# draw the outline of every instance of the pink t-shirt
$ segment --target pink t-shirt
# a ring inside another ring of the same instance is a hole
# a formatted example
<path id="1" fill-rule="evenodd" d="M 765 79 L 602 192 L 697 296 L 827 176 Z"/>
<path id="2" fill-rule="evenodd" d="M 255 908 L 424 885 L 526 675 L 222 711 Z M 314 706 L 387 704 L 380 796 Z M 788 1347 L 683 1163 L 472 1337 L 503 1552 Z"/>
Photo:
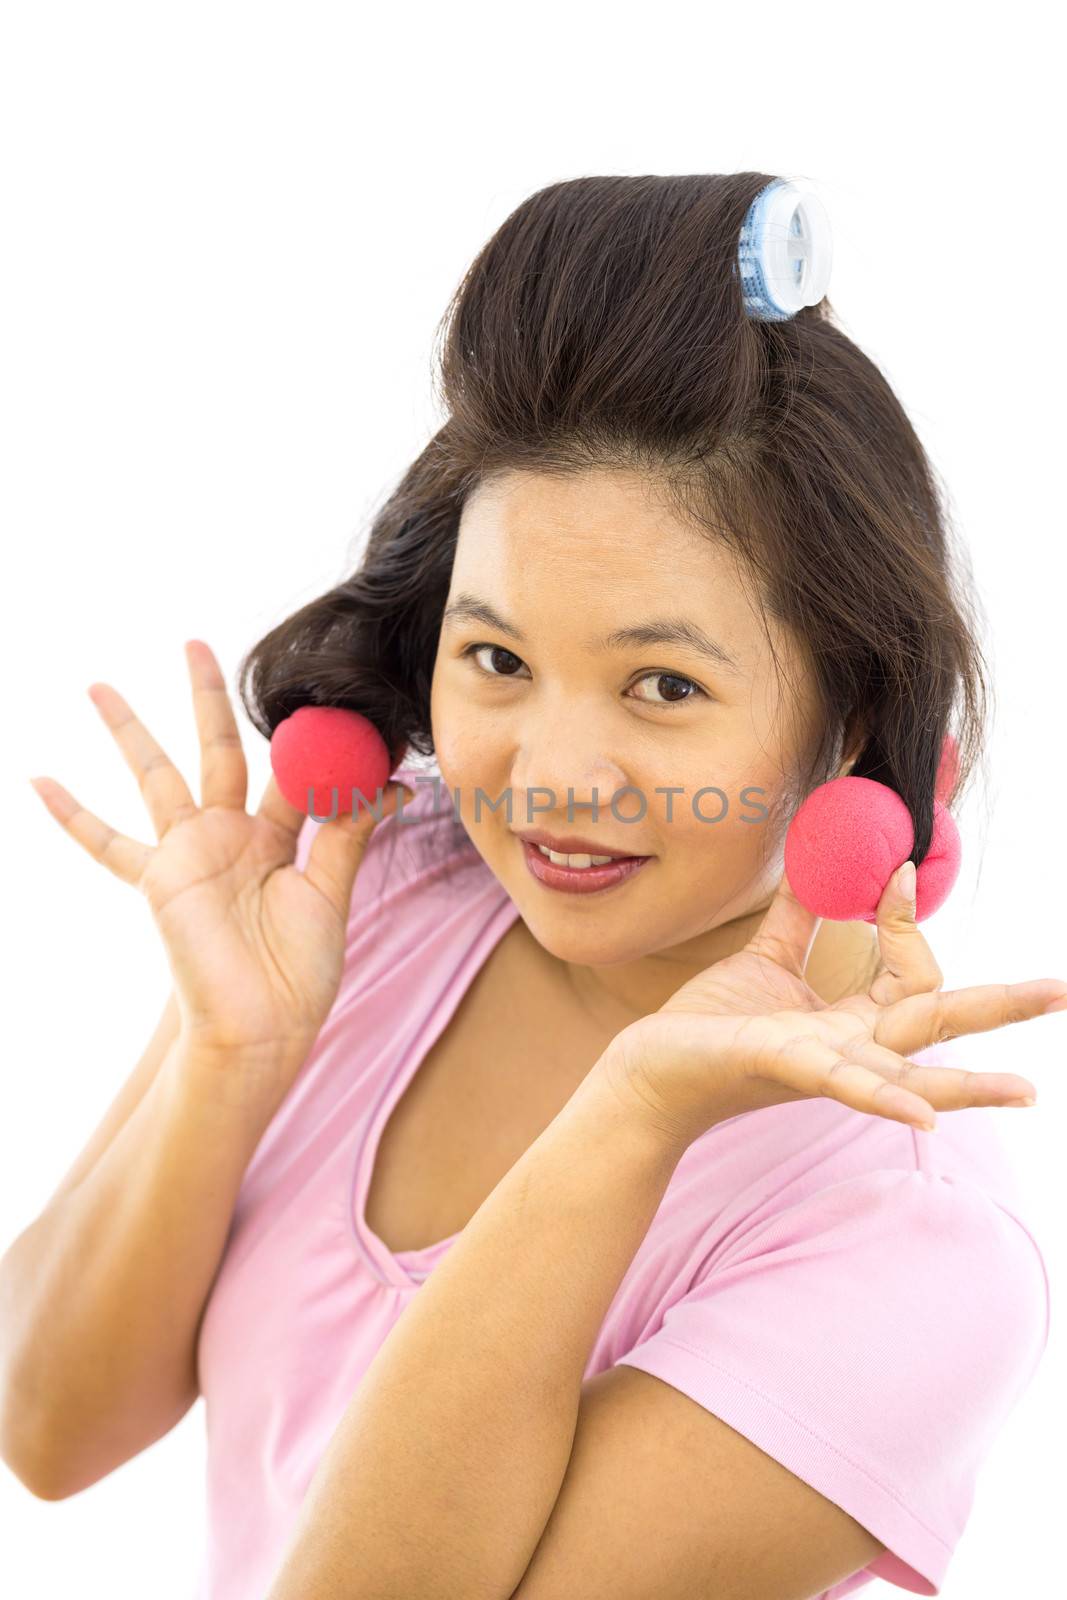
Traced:
<path id="1" fill-rule="evenodd" d="M 869 1567 L 827 1591 L 821 1600 L 838 1600 L 877 1576 L 921 1596 L 937 1594 L 969 1514 L 980 1464 L 1041 1358 L 1048 1335 L 1048 1294 L 1043 1259 L 1019 1212 L 1020 1197 L 988 1109 L 941 1113 L 933 1135 L 817 1097 L 745 1113 L 711 1128 L 684 1152 L 589 1352 L 585 1377 L 620 1363 L 641 1368 L 684 1392 L 857 1519 L 888 1547 Z M 313 1049 L 248 1164 L 201 1330 L 197 1356 L 208 1438 L 207 1540 L 197 1600 L 262 1600 L 279 1567 L 310 1480 L 366 1369 L 402 1312 L 457 1235 L 420 1249 L 392 1254 L 363 1220 L 375 1152 L 388 1117 L 518 909 L 453 818 L 447 790 L 436 796 L 419 767 L 403 767 L 400 775 L 422 779 L 416 800 L 374 829 L 354 891 L 342 985 Z M 965 1040 L 925 1051 L 923 1060 L 966 1061 Z M 309 818 L 301 833 L 296 863 L 304 865 L 318 824 Z"/>

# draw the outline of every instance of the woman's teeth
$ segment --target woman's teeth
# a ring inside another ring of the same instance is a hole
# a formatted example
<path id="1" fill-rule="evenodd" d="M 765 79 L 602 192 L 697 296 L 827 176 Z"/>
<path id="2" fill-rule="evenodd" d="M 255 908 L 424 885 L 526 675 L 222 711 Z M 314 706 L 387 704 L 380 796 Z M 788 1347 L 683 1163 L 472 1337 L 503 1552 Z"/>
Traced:
<path id="1" fill-rule="evenodd" d="M 553 851 L 539 844 L 535 847 L 555 864 L 573 868 L 587 868 L 591 866 L 606 864 L 620 858 L 612 856 L 604 856 L 584 854 L 565 854 Z"/>

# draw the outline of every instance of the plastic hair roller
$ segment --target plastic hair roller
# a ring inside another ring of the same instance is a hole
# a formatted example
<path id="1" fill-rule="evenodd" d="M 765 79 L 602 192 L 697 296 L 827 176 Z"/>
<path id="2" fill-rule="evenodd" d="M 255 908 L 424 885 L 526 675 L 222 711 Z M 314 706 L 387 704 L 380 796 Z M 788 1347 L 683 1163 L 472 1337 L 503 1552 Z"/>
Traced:
<path id="1" fill-rule="evenodd" d="M 787 831 L 784 854 L 786 877 L 797 899 L 816 915 L 829 920 L 876 920 L 878 903 L 893 873 L 908 859 L 914 844 L 913 818 L 900 795 L 882 783 L 849 774 L 816 787 L 799 807 Z M 949 734 L 944 741 L 935 787 L 933 831 L 930 850 L 916 872 L 915 921 L 920 922 L 942 907 L 956 881 L 961 866 L 961 844 L 957 826 L 941 796 L 951 794 L 959 764 L 955 740 Z"/>
<path id="2" fill-rule="evenodd" d="M 292 806 L 323 821 L 338 816 L 358 816 L 362 808 L 358 794 L 371 806 L 379 789 L 384 790 L 394 767 L 383 737 L 367 718 L 346 708 L 306 705 L 276 725 L 270 741 L 270 761 L 280 792 Z"/>
<path id="3" fill-rule="evenodd" d="M 827 292 L 832 262 L 832 232 L 828 214 L 811 185 L 803 180 L 778 178 L 764 188 L 751 204 L 742 226 L 735 269 L 740 275 L 746 313 L 757 320 L 778 321 L 791 319 L 801 308 L 818 303 Z"/>

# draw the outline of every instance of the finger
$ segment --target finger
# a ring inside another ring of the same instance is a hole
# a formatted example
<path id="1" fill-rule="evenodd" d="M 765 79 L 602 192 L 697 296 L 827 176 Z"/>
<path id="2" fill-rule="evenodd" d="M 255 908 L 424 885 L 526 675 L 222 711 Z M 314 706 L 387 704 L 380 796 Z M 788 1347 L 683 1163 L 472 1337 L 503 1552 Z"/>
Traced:
<path id="1" fill-rule="evenodd" d="M 999 1106 L 1017 1103 L 1027 1098 L 1036 1099 L 1036 1088 L 1027 1080 L 1013 1073 L 977 1072 L 964 1069 L 935 1067 L 913 1062 L 870 1040 L 847 1051 L 848 1058 L 883 1074 L 887 1080 L 920 1096 L 933 1110 L 953 1110 L 982 1106 Z"/>
<path id="2" fill-rule="evenodd" d="M 132 711 L 125 699 L 108 684 L 99 683 L 89 686 L 89 695 L 114 737 L 130 769 L 136 777 L 159 840 L 178 822 L 196 813 L 198 808 L 184 780 L 165 752 Z"/>
<path id="3" fill-rule="evenodd" d="M 389 783 L 384 790 L 379 819 L 371 809 L 359 806 L 355 817 L 350 813 L 343 813 L 318 827 L 303 874 L 328 900 L 341 917 L 347 919 L 355 880 L 375 827 L 395 812 L 400 790 L 399 784 Z"/>
<path id="4" fill-rule="evenodd" d="M 1067 983 L 1053 979 L 1040 979 L 1013 984 L 987 985 L 912 995 L 890 1005 L 879 1013 L 874 1027 L 875 1041 L 908 1057 L 938 1043 L 968 1034 L 989 1031 L 1039 1016 L 1067 995 Z"/>
<path id="5" fill-rule="evenodd" d="M 775 1055 L 774 1076 L 789 1087 L 811 1097 L 825 1096 L 863 1112 L 930 1129 L 935 1125 L 932 1108 L 922 1096 L 889 1080 L 881 1073 L 833 1047 L 808 1036 L 787 1041 Z"/>
<path id="6" fill-rule="evenodd" d="M 287 801 L 279 789 L 276 778 L 272 771 L 257 810 L 257 816 L 262 817 L 293 836 L 294 843 L 307 819 L 307 814 Z"/>
<path id="7" fill-rule="evenodd" d="M 76 840 L 89 854 L 117 877 L 135 887 L 139 886 L 144 869 L 154 853 L 153 849 L 118 832 L 79 804 L 63 786 L 49 777 L 40 777 L 29 780 L 50 812 L 70 836 Z"/>
<path id="8" fill-rule="evenodd" d="M 184 646 L 192 684 L 193 700 L 201 753 L 201 805 L 226 807 L 244 811 L 247 799 L 248 771 L 243 746 L 224 678 L 214 653 L 203 640 L 188 640 Z"/>
<path id="9" fill-rule="evenodd" d="M 882 963 L 869 990 L 870 997 L 880 1004 L 889 1004 L 910 994 L 939 989 L 943 982 L 943 974 L 915 920 L 914 883 L 910 894 L 904 891 L 900 880 L 906 866 L 914 866 L 908 861 L 892 876 L 880 899 L 877 914 L 877 934 Z"/>
<path id="10" fill-rule="evenodd" d="M 802 905 L 793 892 L 784 871 L 778 888 L 763 920 L 747 947 L 749 952 L 766 957 L 801 978 L 821 919 Z"/>

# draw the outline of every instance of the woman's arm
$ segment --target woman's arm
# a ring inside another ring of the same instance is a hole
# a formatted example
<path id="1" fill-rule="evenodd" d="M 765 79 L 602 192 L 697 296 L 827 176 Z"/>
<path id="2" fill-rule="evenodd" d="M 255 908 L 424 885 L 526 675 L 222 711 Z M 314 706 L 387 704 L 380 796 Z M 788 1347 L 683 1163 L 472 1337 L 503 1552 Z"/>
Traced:
<path id="1" fill-rule="evenodd" d="M 156 1027 L 141 1057 L 123 1084 L 74 1162 L 50 1196 L 49 1205 L 78 1186 L 94 1167 L 141 1101 L 158 1074 L 159 1068 L 181 1031 L 181 1018 L 176 994 L 172 988 Z"/>
<path id="2" fill-rule="evenodd" d="M 802 979 L 812 920 L 783 879 L 768 914 L 745 949 L 690 981 L 657 1012 L 622 1030 L 553 1122 L 502 1179 L 412 1301 L 368 1368 L 315 1474 L 269 1600 L 452 1600 L 509 1600 L 514 1594 L 560 1593 L 526 1574 L 564 1488 L 583 1399 L 583 1373 L 597 1333 L 685 1149 L 711 1127 L 737 1114 L 804 1096 L 828 1095 L 862 1112 L 904 1123 L 925 1119 L 935 1109 L 1002 1104 L 1032 1087 L 1014 1074 L 983 1074 L 914 1064 L 897 1051 L 919 1052 L 935 1040 L 1015 1022 L 1067 1003 L 1067 987 L 1057 979 L 940 992 L 940 972 L 914 923 L 914 905 L 891 880 L 880 902 L 878 930 L 884 964 L 871 991 L 827 1007 Z M 701 1554 L 703 1588 L 726 1571 L 733 1593 L 793 1600 L 827 1586 L 769 1576 L 753 1589 L 748 1552 L 745 1580 L 714 1545 Z M 842 1577 L 870 1551 L 871 1539 L 837 1523 L 833 1561 Z M 719 1431 L 702 1425 L 698 1437 L 706 1482 L 719 1447 Z M 823 1502 L 806 1519 L 802 1572 L 809 1572 Z M 779 1545 L 791 1506 L 779 1495 L 780 1512 L 768 1512 L 768 1531 Z M 599 1499 L 610 1493 L 610 1470 L 595 1474 Z M 623 1438 L 626 1421 L 613 1405 L 612 1429 Z M 634 1435 L 648 1454 L 643 1424 Z M 781 1478 L 760 1472 L 769 1489 Z"/>
<path id="3" fill-rule="evenodd" d="M 266 1600 L 379 1600 L 465 1596 L 465 1600 L 506 1600 L 520 1583 L 554 1507 L 570 1457 L 587 1357 L 614 1295 L 648 1229 L 685 1146 L 635 1114 L 598 1063 L 558 1115 L 497 1185 L 407 1308 L 368 1368 L 314 1476 L 286 1557 Z"/>
<path id="4" fill-rule="evenodd" d="M 180 1038 L 170 1046 L 150 1086 L 89 1171 L 73 1186 L 58 1193 L 32 1225 L 19 1235 L 0 1261 L 0 1454 L 25 1485 L 43 1499 L 65 1498 L 98 1480 L 173 1428 L 197 1396 L 195 1349 L 202 1311 L 219 1265 L 243 1173 L 278 1103 L 277 1091 L 254 1093 L 255 1074 L 240 1064 L 197 1057 Z"/>

